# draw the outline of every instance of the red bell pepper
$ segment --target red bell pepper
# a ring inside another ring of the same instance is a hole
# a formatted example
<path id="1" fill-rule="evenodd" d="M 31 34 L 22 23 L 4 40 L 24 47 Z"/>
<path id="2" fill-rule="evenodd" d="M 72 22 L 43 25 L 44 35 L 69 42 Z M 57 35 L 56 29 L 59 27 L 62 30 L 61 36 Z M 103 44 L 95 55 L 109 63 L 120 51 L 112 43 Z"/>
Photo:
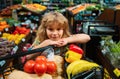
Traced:
<path id="1" fill-rule="evenodd" d="M 69 50 L 73 51 L 77 53 L 82 54 L 84 53 L 83 49 L 78 46 L 74 44 L 72 44 L 69 46 Z"/>

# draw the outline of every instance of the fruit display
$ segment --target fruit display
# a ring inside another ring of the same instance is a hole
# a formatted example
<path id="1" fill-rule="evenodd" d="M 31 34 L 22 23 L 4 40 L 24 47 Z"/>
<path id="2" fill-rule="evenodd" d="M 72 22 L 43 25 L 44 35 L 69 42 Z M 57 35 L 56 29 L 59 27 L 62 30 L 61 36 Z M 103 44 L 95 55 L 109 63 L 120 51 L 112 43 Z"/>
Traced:
<path id="1" fill-rule="evenodd" d="M 0 31 L 2 31 L 6 28 L 9 28 L 11 26 L 5 21 L 0 21 Z"/>
<path id="2" fill-rule="evenodd" d="M 88 6 L 87 5 L 86 10 L 91 11 L 95 10 L 99 10 L 103 11 L 104 9 L 104 7 L 99 4 L 97 4 L 95 5 Z"/>
<path id="3" fill-rule="evenodd" d="M 28 4 L 22 5 L 23 7 L 24 8 L 33 12 L 38 13 L 39 13 L 46 10 L 47 8 L 47 7 L 40 4 L 34 3 L 32 4 Z"/>
<path id="4" fill-rule="evenodd" d="M 25 36 L 29 34 L 30 33 L 30 29 L 28 29 L 24 27 L 17 26 L 13 32 L 13 34 L 24 34 Z"/>
<path id="5" fill-rule="evenodd" d="M 6 39 L 0 38 L 0 57 L 6 56 L 6 55 L 10 54 L 15 46 L 15 45 L 14 41 L 11 41 L 11 42 Z"/>
<path id="6" fill-rule="evenodd" d="M 15 29 L 11 31 L 10 29 L 9 31 L 7 30 L 9 32 L 4 33 L 6 32 L 3 32 L 1 38 L 9 39 L 7 40 L 10 41 L 14 41 L 16 43 L 14 44 L 19 44 L 23 38 L 24 38 L 30 33 L 30 29 L 28 28 L 18 26 L 14 27 L 10 27 L 12 28 Z"/>
<path id="7" fill-rule="evenodd" d="M 7 39 L 9 41 L 14 41 L 16 43 L 14 44 L 19 44 L 24 37 L 25 39 L 25 34 L 14 34 L 16 35 L 8 33 L 3 33 L 2 37 L 1 38 Z"/>
<path id="8" fill-rule="evenodd" d="M 17 20 L 13 19 L 15 18 L 7 17 L 3 17 L 3 21 L 4 20 L 12 27 L 13 26 L 20 25 L 21 22 Z"/>
<path id="9" fill-rule="evenodd" d="M 86 10 L 87 7 L 95 5 L 96 4 L 80 4 L 72 7 L 68 7 L 67 10 L 69 11 L 74 15 L 82 11 Z"/>
<path id="10" fill-rule="evenodd" d="M 15 5 L 9 6 L 1 10 L 0 13 L 1 16 L 11 16 L 12 14 L 12 10 L 15 9 L 21 9 L 23 7 L 19 4 Z"/>

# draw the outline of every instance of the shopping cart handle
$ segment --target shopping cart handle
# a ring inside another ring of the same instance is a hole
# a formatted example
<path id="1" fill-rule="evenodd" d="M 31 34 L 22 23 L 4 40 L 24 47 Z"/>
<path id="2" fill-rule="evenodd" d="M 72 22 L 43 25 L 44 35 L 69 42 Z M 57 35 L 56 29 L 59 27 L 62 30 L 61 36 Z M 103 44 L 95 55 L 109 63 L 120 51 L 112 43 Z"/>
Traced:
<path id="1" fill-rule="evenodd" d="M 30 54 L 37 53 L 37 52 L 41 52 L 41 53 L 45 50 L 49 48 L 53 48 L 55 46 L 47 46 L 45 47 L 39 48 L 31 50 L 29 50 L 25 52 L 21 52 L 10 55 L 10 54 L 4 57 L 0 57 L 0 61 L 3 60 L 12 59 L 10 58 L 15 58 L 23 56 Z"/>

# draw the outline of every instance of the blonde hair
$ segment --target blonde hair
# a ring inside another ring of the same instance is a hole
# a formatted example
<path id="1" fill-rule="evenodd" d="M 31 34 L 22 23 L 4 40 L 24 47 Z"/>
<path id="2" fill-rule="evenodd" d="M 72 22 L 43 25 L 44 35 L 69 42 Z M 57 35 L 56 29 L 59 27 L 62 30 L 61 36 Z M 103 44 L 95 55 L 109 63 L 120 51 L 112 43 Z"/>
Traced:
<path id="1" fill-rule="evenodd" d="M 41 21 L 41 24 L 38 29 L 36 37 L 36 40 L 39 40 L 41 42 L 47 39 L 48 39 L 46 32 L 46 28 L 47 26 L 51 26 L 52 24 L 56 22 L 56 24 L 57 22 L 59 26 L 63 28 L 64 31 L 63 36 L 63 37 L 67 37 L 70 36 L 70 33 L 68 21 L 66 17 L 60 13 L 58 12 L 48 12 L 50 13 L 46 13 L 43 17 Z"/>

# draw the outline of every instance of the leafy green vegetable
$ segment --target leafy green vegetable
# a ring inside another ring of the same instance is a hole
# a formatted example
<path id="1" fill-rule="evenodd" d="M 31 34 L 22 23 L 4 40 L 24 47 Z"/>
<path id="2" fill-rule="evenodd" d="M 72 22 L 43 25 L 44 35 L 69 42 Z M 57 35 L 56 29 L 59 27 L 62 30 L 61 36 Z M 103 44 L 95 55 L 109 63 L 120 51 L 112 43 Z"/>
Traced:
<path id="1" fill-rule="evenodd" d="M 109 49 L 111 53 L 119 53 L 120 55 L 120 41 L 117 42 L 113 41 L 112 36 L 107 36 L 109 37 L 102 37 L 102 41 L 104 41 L 104 46 L 107 46 Z"/>

